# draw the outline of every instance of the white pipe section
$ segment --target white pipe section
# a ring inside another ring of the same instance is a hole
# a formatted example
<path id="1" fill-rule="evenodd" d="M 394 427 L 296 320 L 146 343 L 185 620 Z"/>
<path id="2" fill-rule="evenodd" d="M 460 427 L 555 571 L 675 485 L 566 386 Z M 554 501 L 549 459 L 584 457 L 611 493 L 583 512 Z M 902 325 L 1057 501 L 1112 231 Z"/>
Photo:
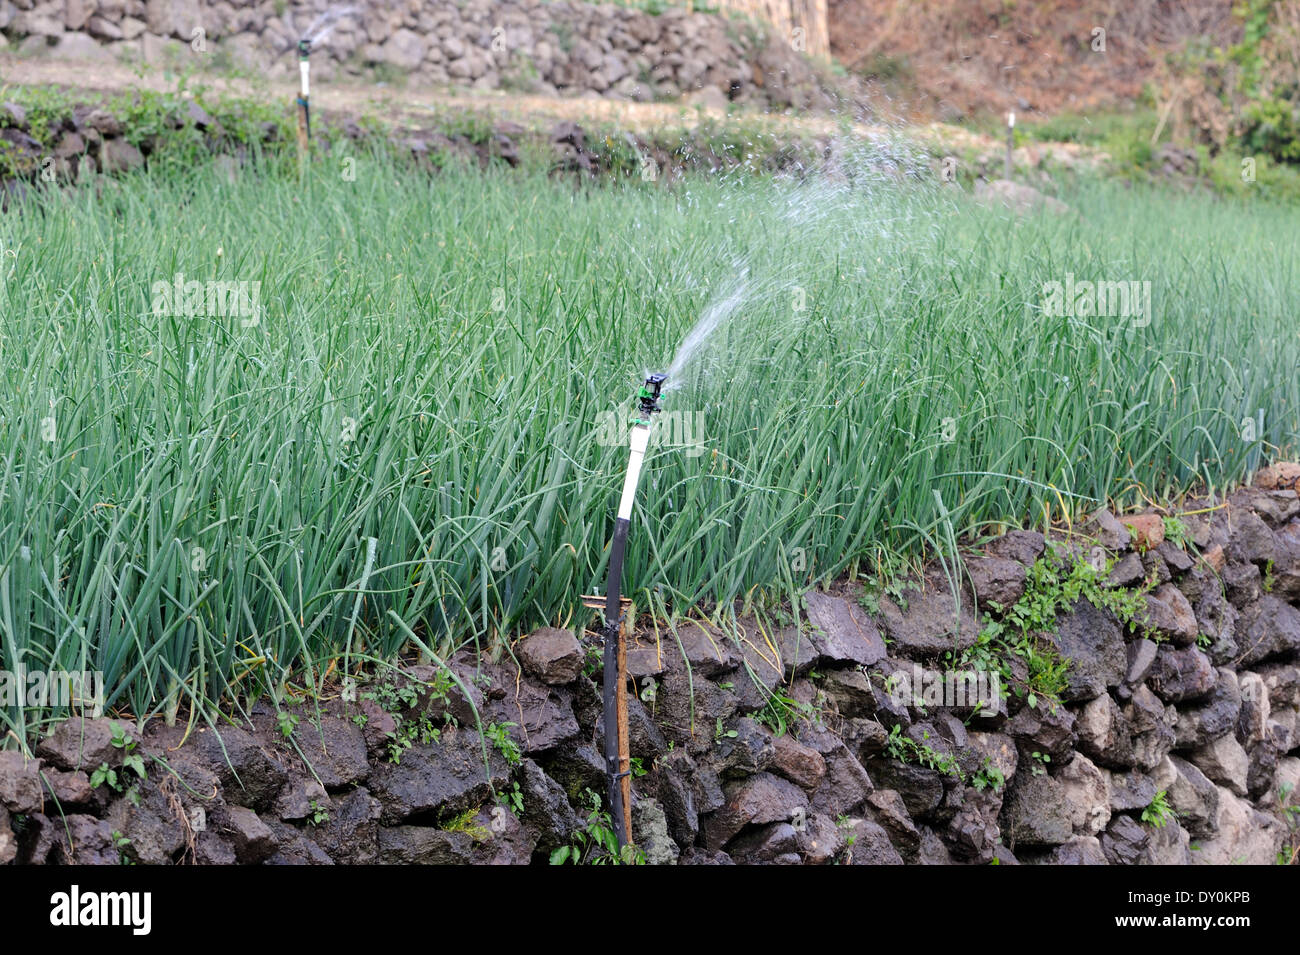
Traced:
<path id="1" fill-rule="evenodd" d="M 617 515 L 620 519 L 630 520 L 636 490 L 644 458 L 648 445 L 650 430 L 648 425 L 639 424 L 632 426 L 630 440 L 631 452 L 624 485 Z"/>
<path id="2" fill-rule="evenodd" d="M 305 59 L 300 59 L 299 62 L 301 82 L 301 97 L 305 100 L 309 97 L 309 61 Z"/>

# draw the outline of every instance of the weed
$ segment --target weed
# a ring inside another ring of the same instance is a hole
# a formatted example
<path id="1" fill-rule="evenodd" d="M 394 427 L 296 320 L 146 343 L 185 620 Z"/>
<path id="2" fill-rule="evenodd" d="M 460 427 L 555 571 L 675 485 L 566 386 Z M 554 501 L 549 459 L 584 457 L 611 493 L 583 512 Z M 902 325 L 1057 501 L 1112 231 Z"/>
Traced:
<path id="1" fill-rule="evenodd" d="M 572 844 L 554 849 L 549 858 L 550 865 L 577 864 L 612 865 L 625 864 L 641 865 L 645 863 L 644 853 L 634 845 L 628 845 L 621 854 L 611 816 L 603 808 L 600 796 L 588 788 L 585 793 L 588 810 L 585 826 L 574 833 Z"/>
<path id="2" fill-rule="evenodd" d="M 954 757 L 936 750 L 928 742 L 928 732 L 922 742 L 918 742 L 903 734 L 901 726 L 896 724 L 892 728 L 885 744 L 885 752 L 892 758 L 904 763 L 916 763 L 965 783 L 965 776 Z"/>
<path id="3" fill-rule="evenodd" d="M 475 842 L 481 842 L 491 838 L 491 830 L 477 822 L 480 807 L 470 807 L 439 826 L 445 831 L 469 834 Z"/>
<path id="4" fill-rule="evenodd" d="M 116 722 L 112 722 L 110 725 L 111 733 L 110 745 L 122 752 L 122 766 L 124 770 L 129 769 L 135 773 L 138 779 L 144 779 L 146 775 L 146 770 L 142 755 L 136 751 L 138 745 L 136 740 L 129 737 L 121 726 Z"/>
<path id="5" fill-rule="evenodd" d="M 1165 539 L 1180 549 L 1187 549 L 1190 542 L 1189 532 L 1184 521 L 1179 516 L 1164 516 L 1162 520 Z"/>
<path id="6" fill-rule="evenodd" d="M 809 704 L 803 703 L 790 696 L 778 686 L 768 693 L 766 701 L 762 709 L 755 714 L 757 720 L 765 725 L 777 736 L 783 736 L 794 722 L 801 718 L 805 718 L 816 721 L 818 716 L 814 708 Z"/>
<path id="7" fill-rule="evenodd" d="M 1162 828 L 1175 817 L 1174 811 L 1168 802 L 1166 790 L 1160 790 L 1155 795 L 1150 804 L 1143 809 L 1140 817 L 1143 822 L 1157 829 Z"/>
<path id="8" fill-rule="evenodd" d="M 134 861 L 127 852 L 133 841 L 117 830 L 111 831 L 111 838 L 114 846 L 117 850 L 119 855 L 119 864 L 124 865 L 135 865 Z"/>
<path id="9" fill-rule="evenodd" d="M 517 724 L 511 722 L 505 723 L 490 723 L 485 728 L 485 732 L 493 746 L 500 752 L 510 766 L 517 766 L 522 760 L 522 752 L 518 744 L 508 731 Z"/>
<path id="10" fill-rule="evenodd" d="M 1281 783 L 1277 791 L 1277 811 L 1287 828 L 1287 838 L 1279 849 L 1276 863 L 1284 865 L 1294 865 L 1300 862 L 1300 802 L 1295 797 L 1295 788 L 1293 783 Z"/>
<path id="11" fill-rule="evenodd" d="M 1046 636 L 1057 631 L 1057 617 L 1083 599 L 1099 608 L 1109 609 L 1130 632 L 1136 628 L 1145 609 L 1144 596 L 1154 584 L 1154 577 L 1136 589 L 1112 589 L 1102 586 L 1111 565 L 1099 570 L 1086 560 L 1075 560 L 1067 570 L 1047 556 L 1036 561 L 1028 570 L 1025 593 L 1008 609 L 994 603 L 994 609 L 1002 614 L 999 620 L 986 616 L 984 626 L 973 647 L 959 654 L 949 653 L 947 659 L 960 668 L 976 668 L 999 672 L 1004 683 L 1033 709 L 1043 700 L 1054 706 L 1067 685 L 1069 663 Z M 1010 657 L 1021 657 L 1028 676 L 1018 679 Z"/>
<path id="12" fill-rule="evenodd" d="M 985 757 L 980 768 L 976 771 L 971 780 L 971 785 L 978 791 L 989 789 L 995 792 L 1003 788 L 1006 782 L 1004 773 L 998 767 L 993 766 L 990 757 Z"/>
<path id="13" fill-rule="evenodd" d="M 524 810 L 524 798 L 523 793 L 518 782 L 513 782 L 510 789 L 503 789 L 498 795 L 499 800 L 517 817 L 521 816 Z"/>

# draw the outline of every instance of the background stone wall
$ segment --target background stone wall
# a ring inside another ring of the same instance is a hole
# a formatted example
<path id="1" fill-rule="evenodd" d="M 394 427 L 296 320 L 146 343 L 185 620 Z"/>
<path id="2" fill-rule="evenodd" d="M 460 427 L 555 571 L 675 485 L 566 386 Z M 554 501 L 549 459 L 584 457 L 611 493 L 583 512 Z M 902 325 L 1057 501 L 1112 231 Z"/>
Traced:
<path id="1" fill-rule="evenodd" d="M 355 0 L 350 5 L 274 0 L 240 4 L 217 0 L 0 0 L 0 35 L 25 54 L 53 53 L 92 64 L 116 57 L 178 66 L 191 57 L 212 57 L 217 63 L 285 77 L 295 73 L 293 45 L 327 9 L 351 9 L 324 39 L 313 59 L 313 75 L 324 81 L 340 73 L 361 76 L 372 70 L 380 79 L 556 95 L 602 96 L 642 101 L 688 98 L 718 107 L 733 102 L 803 109 L 832 106 L 835 81 L 817 70 L 797 48 L 807 42 L 739 17 L 689 12 L 677 6 L 654 15 L 630 7 L 532 0 L 386 0 Z"/>

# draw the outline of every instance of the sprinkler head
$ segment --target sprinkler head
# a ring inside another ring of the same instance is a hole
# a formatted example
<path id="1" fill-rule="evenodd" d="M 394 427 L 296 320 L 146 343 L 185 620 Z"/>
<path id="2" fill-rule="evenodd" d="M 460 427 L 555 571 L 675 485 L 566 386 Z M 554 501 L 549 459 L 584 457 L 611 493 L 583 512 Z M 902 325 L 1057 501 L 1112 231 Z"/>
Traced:
<path id="1" fill-rule="evenodd" d="M 650 416 L 661 411 L 658 402 L 663 384 L 667 380 L 667 375 L 662 373 L 655 373 L 646 378 L 644 385 L 638 390 L 637 397 L 639 402 L 638 413 L 632 420 L 632 424 L 643 424 L 648 426 L 650 422 Z"/>
<path id="2" fill-rule="evenodd" d="M 311 45 L 311 40 L 304 38 L 298 41 L 297 46 L 298 54 L 300 60 L 307 60 L 309 57 Z"/>

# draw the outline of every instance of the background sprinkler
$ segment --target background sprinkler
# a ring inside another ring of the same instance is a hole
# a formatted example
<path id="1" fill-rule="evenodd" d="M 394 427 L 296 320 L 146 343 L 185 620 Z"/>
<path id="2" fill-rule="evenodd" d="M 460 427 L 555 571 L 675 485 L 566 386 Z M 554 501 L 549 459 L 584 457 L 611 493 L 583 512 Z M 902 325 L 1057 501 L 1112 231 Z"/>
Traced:
<path id="1" fill-rule="evenodd" d="M 648 444 L 653 415 L 661 411 L 658 401 L 667 374 L 652 374 L 637 393 L 637 410 L 631 421 L 630 457 L 616 519 L 611 548 L 605 607 L 603 670 L 603 713 L 604 751 L 611 815 L 620 850 L 629 843 L 631 828 L 630 804 L 631 800 L 626 687 L 626 666 L 620 594 L 621 578 L 634 498 Z"/>
<path id="2" fill-rule="evenodd" d="M 305 154 L 311 138 L 310 125 L 310 93 L 309 86 L 310 56 L 313 45 L 323 45 L 340 20 L 356 10 L 353 6 L 330 8 L 316 18 L 307 29 L 302 32 L 296 44 L 300 77 L 300 93 L 296 101 L 298 108 L 298 142 L 300 153 Z M 293 30 L 292 14 L 286 14 L 287 25 Z M 286 48 L 281 45 L 280 52 Z"/>
<path id="3" fill-rule="evenodd" d="M 306 152 L 311 138 L 310 127 L 309 80 L 311 40 L 305 37 L 298 41 L 297 46 L 300 77 L 300 93 L 297 100 L 298 110 L 298 141 L 300 150 Z"/>

